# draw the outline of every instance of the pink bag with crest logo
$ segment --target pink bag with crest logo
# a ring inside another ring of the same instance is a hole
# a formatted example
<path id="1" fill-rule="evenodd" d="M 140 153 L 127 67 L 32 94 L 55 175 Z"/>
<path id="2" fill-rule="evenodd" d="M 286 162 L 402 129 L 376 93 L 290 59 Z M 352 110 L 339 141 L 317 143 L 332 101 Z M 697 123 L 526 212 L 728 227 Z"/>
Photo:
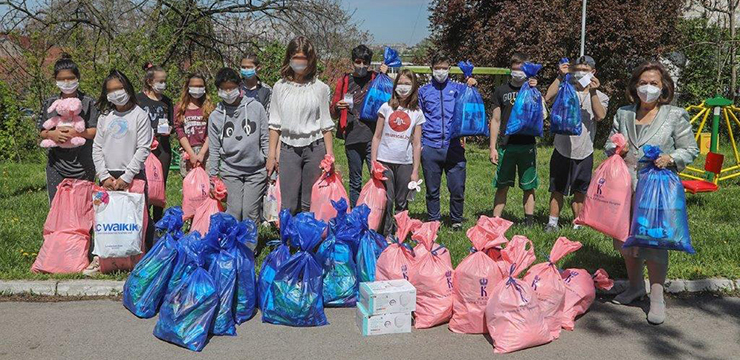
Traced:
<path id="1" fill-rule="evenodd" d="M 508 242 L 503 236 L 489 231 L 482 225 L 490 220 L 496 220 L 481 215 L 477 224 L 468 230 L 466 235 L 472 243 L 471 254 L 461 261 L 455 270 L 453 278 L 453 314 L 449 324 L 449 329 L 454 332 L 459 333 L 478 334 L 487 332 L 486 324 L 484 316 L 486 307 L 491 291 L 503 278 L 495 262 L 486 254 L 486 250 Z"/>
<path id="2" fill-rule="evenodd" d="M 370 229 L 377 230 L 383 218 L 387 204 L 387 199 L 384 181 L 388 179 L 383 175 L 387 169 L 381 163 L 376 161 L 372 165 L 371 178 L 362 189 L 358 197 L 357 205 L 366 204 L 371 210 L 368 220 L 368 225 Z"/>
<path id="3" fill-rule="evenodd" d="M 383 250 L 376 263 L 376 281 L 403 279 L 409 280 L 409 271 L 415 260 L 414 251 L 408 244 L 404 242 L 410 232 L 414 231 L 420 227 L 422 223 L 420 220 L 412 219 L 408 216 L 408 211 L 404 211 L 395 215 L 397 227 L 396 236 L 392 239 L 392 243 Z"/>
<path id="4" fill-rule="evenodd" d="M 507 353 L 544 344 L 553 341 L 540 308 L 538 298 L 529 284 L 516 277 L 536 259 L 531 241 L 525 237 L 516 235 L 502 251 L 501 269 L 507 268 L 507 277 L 496 285 L 492 291 L 485 312 L 488 331 L 493 340 L 495 353 Z"/>
<path id="5" fill-rule="evenodd" d="M 414 312 L 415 320 L 415 328 L 419 329 L 432 327 L 449 321 L 452 315 L 453 268 L 450 261 L 448 249 L 441 245 L 434 243 L 440 225 L 439 221 L 425 222 L 413 233 L 413 238 L 424 244 L 427 251 L 417 259 L 413 265 L 409 274 L 409 280 L 416 289 L 417 293 L 416 311 Z"/>
<path id="6" fill-rule="evenodd" d="M 607 290 L 612 289 L 614 282 L 609 277 L 608 273 L 602 269 L 598 269 L 592 277 L 585 269 L 565 269 L 561 275 L 564 281 L 566 290 L 565 297 L 565 302 L 563 314 L 563 328 L 570 331 L 574 330 L 575 318 L 578 316 L 587 312 L 595 299 L 596 293 L 596 288 Z"/>
<path id="7" fill-rule="evenodd" d="M 581 242 L 571 241 L 564 237 L 559 237 L 555 243 L 551 251 L 548 262 L 537 264 L 531 267 L 523 279 L 527 283 L 531 285 L 538 299 L 548 328 L 553 339 L 558 339 L 562 325 L 563 311 L 565 303 L 566 290 L 564 282 L 556 265 L 563 257 L 581 248 Z"/>
<path id="8" fill-rule="evenodd" d="M 147 180 L 148 198 L 150 206 L 151 205 L 164 208 L 166 205 L 166 191 L 164 179 L 164 173 L 162 165 L 159 159 L 154 155 L 151 151 L 145 162 L 145 172 Z M 158 141 L 154 138 L 151 148 L 153 150 L 157 148 L 159 144 Z"/>
<path id="9" fill-rule="evenodd" d="M 182 200 L 183 218 L 185 219 L 189 219 L 193 217 L 197 208 L 207 199 L 209 198 L 210 188 L 209 177 L 205 170 L 201 167 L 196 167 L 191 170 L 183 180 L 182 186 L 183 202 Z"/>
<path id="10" fill-rule="evenodd" d="M 316 219 L 321 220 L 327 223 L 336 216 L 336 210 L 332 205 L 332 201 L 338 202 L 342 197 L 348 202 L 348 197 L 345 189 L 343 185 L 341 176 L 337 170 L 333 167 L 335 160 L 333 156 L 327 154 L 321 162 L 320 166 L 323 170 L 322 174 L 312 187 L 310 212 L 314 213 Z"/>
<path id="11" fill-rule="evenodd" d="M 43 230 L 44 241 L 31 268 L 31 272 L 54 273 L 78 273 L 89 265 L 88 254 L 90 243 L 90 231 L 93 224 L 94 216 L 92 202 L 92 191 L 94 184 L 90 181 L 70 179 L 64 179 L 57 187 L 57 192 L 52 202 Z"/>
<path id="12" fill-rule="evenodd" d="M 627 165 L 619 154 L 627 145 L 623 134 L 616 134 L 611 137 L 611 141 L 616 145 L 615 153 L 601 164 L 594 173 L 586 195 L 586 199 L 582 210 L 575 221 L 576 224 L 585 225 L 620 241 L 626 241 L 630 228 L 630 212 L 632 200 L 632 189 L 631 176 Z"/>

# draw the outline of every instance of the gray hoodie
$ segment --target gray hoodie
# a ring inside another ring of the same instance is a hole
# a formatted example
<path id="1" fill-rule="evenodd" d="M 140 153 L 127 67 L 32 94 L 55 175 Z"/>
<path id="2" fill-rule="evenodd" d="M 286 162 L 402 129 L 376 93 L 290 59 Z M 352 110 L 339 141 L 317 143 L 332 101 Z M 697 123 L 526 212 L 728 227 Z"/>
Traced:
<path id="1" fill-rule="evenodd" d="M 264 169 L 269 145 L 268 120 L 264 107 L 254 98 L 243 97 L 238 106 L 225 104 L 221 101 L 210 115 L 208 127 L 209 155 L 207 163 L 207 169 L 210 176 L 223 175 L 239 176 Z"/>

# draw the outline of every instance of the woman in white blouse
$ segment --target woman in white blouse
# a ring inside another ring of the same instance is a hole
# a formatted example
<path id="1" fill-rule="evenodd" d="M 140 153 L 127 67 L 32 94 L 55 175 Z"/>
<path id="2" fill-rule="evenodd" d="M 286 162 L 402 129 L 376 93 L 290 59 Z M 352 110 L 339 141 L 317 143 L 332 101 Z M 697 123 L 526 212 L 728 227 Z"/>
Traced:
<path id="1" fill-rule="evenodd" d="M 274 85 L 271 100 L 271 110 L 269 116 L 270 142 L 267 163 L 268 176 L 282 168 L 280 180 L 281 202 L 282 209 L 289 209 L 292 214 L 310 210 L 311 192 L 312 186 L 321 175 L 320 163 L 326 154 L 333 155 L 332 136 L 334 125 L 329 113 L 330 95 L 330 88 L 316 77 L 317 67 L 317 58 L 314 46 L 307 38 L 300 36 L 293 39 L 288 45 L 281 71 L 282 79 Z"/>

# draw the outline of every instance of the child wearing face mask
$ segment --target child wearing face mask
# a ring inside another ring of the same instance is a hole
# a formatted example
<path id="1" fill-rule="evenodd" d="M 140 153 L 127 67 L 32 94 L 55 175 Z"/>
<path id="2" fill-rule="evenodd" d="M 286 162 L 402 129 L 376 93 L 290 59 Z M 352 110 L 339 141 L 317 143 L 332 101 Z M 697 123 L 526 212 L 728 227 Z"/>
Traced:
<path id="1" fill-rule="evenodd" d="M 240 63 L 240 73 L 242 80 L 240 87 L 242 95 L 248 97 L 253 98 L 260 102 L 269 114 L 270 100 L 272 89 L 269 85 L 263 83 L 259 78 L 258 73 L 261 69 L 259 58 L 254 53 L 250 53 L 243 56 Z"/>
<path id="2" fill-rule="evenodd" d="M 545 97 L 546 101 L 550 102 L 556 97 L 559 87 L 566 75 L 570 72 L 573 84 L 578 92 L 579 100 L 581 107 L 582 131 L 580 135 L 568 135 L 556 134 L 554 138 L 554 148 L 550 163 L 550 214 L 548 223 L 545 228 L 545 232 L 556 232 L 559 228 L 559 216 L 563 206 L 565 196 L 573 195 L 571 206 L 574 218 L 578 216 L 582 208 L 591 179 L 593 167 L 593 144 L 596 133 L 596 122 L 601 121 L 606 115 L 609 99 L 607 95 L 598 90 L 600 82 L 595 76 L 596 70 L 596 64 L 593 58 L 589 56 L 582 56 L 570 62 L 559 65 L 559 75 L 549 87 Z M 583 86 L 579 81 L 588 76 L 590 80 L 587 86 Z M 578 229 L 580 225 L 574 225 L 574 229 Z"/>
<path id="3" fill-rule="evenodd" d="M 349 170 L 349 197 L 351 207 L 355 207 L 362 185 L 362 177 L 363 163 L 370 170 L 371 145 L 373 140 L 373 133 L 375 129 L 375 121 L 365 121 L 360 119 L 360 113 L 370 84 L 376 75 L 375 71 L 369 69 L 373 53 L 366 45 L 359 45 L 352 50 L 351 54 L 353 65 L 353 71 L 342 76 L 337 82 L 330 108 L 331 118 L 340 120 L 336 136 L 345 140 L 345 152 L 348 160 Z M 381 73 L 386 73 L 388 68 L 384 63 L 380 68 Z"/>
<path id="4" fill-rule="evenodd" d="M 441 219 L 440 204 L 441 175 L 445 173 L 447 180 L 447 186 L 450 193 L 450 215 L 453 230 L 462 229 L 465 184 L 466 178 L 466 165 L 465 152 L 462 138 L 451 138 L 451 127 L 456 101 L 458 94 L 465 90 L 465 84 L 449 79 L 449 72 L 452 61 L 448 56 L 438 53 L 432 59 L 431 69 L 433 73 L 432 81 L 419 89 L 419 106 L 426 118 L 422 128 L 422 146 L 421 159 L 426 187 L 426 201 L 428 216 L 428 221 L 436 221 Z M 475 86 L 478 82 L 470 77 L 467 81 L 467 86 Z"/>
<path id="5" fill-rule="evenodd" d="M 174 123 L 173 122 L 174 118 L 173 107 L 171 99 L 165 95 L 167 74 L 162 67 L 154 65 L 149 61 L 142 66 L 145 72 L 145 77 L 143 83 L 143 90 L 136 95 L 137 104 L 148 114 L 151 126 L 155 133 L 159 144 L 157 148 L 152 151 L 162 165 L 165 187 L 167 182 L 172 155 L 169 137 L 172 132 Z M 154 206 L 152 210 L 152 216 L 155 222 L 162 218 L 164 208 Z"/>
<path id="6" fill-rule="evenodd" d="M 97 105 L 101 113 L 97 125 L 97 129 L 93 144 L 92 154 L 97 176 L 102 186 L 107 190 L 122 191 L 127 190 L 135 178 L 146 182 L 145 167 L 144 163 L 150 152 L 153 136 L 148 114 L 137 104 L 133 87 L 127 77 L 117 70 L 112 70 L 104 81 Z M 82 272 L 87 275 L 93 275 L 99 272 L 99 259 L 95 257 L 88 268 Z M 153 226 L 147 226 L 146 241 L 146 248 L 151 248 L 153 237 Z M 148 193 L 145 188 L 144 194 Z"/>
<path id="7" fill-rule="evenodd" d="M 523 190 L 524 224 L 528 226 L 534 226 L 535 190 L 538 186 L 538 179 L 536 165 L 536 141 L 534 136 L 524 135 L 518 135 L 504 136 L 510 115 L 518 93 L 525 81 L 529 81 L 529 86 L 536 87 L 537 79 L 528 79 L 521 67 L 527 60 L 527 56 L 516 51 L 511 57 L 510 63 L 511 73 L 511 80 L 495 89 L 492 102 L 493 110 L 490 125 L 490 162 L 497 167 L 493 184 L 496 189 L 493 214 L 496 218 L 502 216 L 507 200 L 508 189 L 514 185 L 518 174 L 519 180 L 519 187 Z"/>
<path id="8" fill-rule="evenodd" d="M 256 99 L 241 95 L 239 87 L 241 80 L 238 73 L 230 68 L 223 68 L 216 74 L 215 83 L 221 100 L 210 114 L 208 122 L 208 143 L 210 148 L 206 169 L 211 177 L 218 176 L 227 187 L 227 212 L 232 215 L 240 222 L 246 218 L 259 223 L 263 197 L 266 190 L 267 174 L 265 167 L 269 142 L 268 123 L 267 114 L 264 108 Z"/>
<path id="9" fill-rule="evenodd" d="M 419 167 L 421 155 L 421 145 L 422 125 L 425 121 L 425 117 L 419 107 L 418 98 L 418 83 L 417 76 L 411 70 L 403 69 L 396 77 L 392 96 L 390 101 L 382 105 L 378 112 L 378 119 L 372 143 L 372 161 L 378 161 L 386 167 L 385 175 L 387 179 L 385 185 L 387 197 L 386 210 L 382 224 L 383 234 L 387 236 L 394 231 L 394 214 L 408 209 L 409 182 L 419 182 Z"/>
<path id="10" fill-rule="evenodd" d="M 65 53 L 54 65 L 54 76 L 59 93 L 45 100 L 39 113 L 37 124 L 42 139 L 50 139 L 58 143 L 66 142 L 70 138 L 78 136 L 87 139 L 86 143 L 80 147 L 68 148 L 54 147 L 48 149 L 48 160 L 46 168 L 47 190 L 50 205 L 56 193 L 57 186 L 66 178 L 94 181 L 95 175 L 95 169 L 92 158 L 92 141 L 95 136 L 98 117 L 98 111 L 94 104 L 94 99 L 79 91 L 80 70 L 72 60 L 70 55 Z M 85 130 L 79 133 L 69 128 L 45 130 L 42 125 L 45 121 L 57 115 L 55 111 L 49 114 L 47 110 L 56 100 L 77 97 L 81 102 L 82 107 L 79 115 L 85 122 Z"/>
<path id="11" fill-rule="evenodd" d="M 184 178 L 193 167 L 204 167 L 207 158 L 208 150 L 207 126 L 208 118 L 214 107 L 208 94 L 205 78 L 199 74 L 190 74 L 185 81 L 180 99 L 175 108 L 175 130 L 181 146 L 180 167 L 181 174 Z"/>

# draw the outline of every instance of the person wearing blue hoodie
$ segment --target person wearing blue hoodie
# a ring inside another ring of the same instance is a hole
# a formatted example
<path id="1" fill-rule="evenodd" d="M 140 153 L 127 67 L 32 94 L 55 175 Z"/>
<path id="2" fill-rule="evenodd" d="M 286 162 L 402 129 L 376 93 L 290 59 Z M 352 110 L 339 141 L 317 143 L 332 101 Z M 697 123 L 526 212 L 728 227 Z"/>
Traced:
<path id="1" fill-rule="evenodd" d="M 210 114 L 208 124 L 209 155 L 206 166 L 209 176 L 219 176 L 227 188 L 227 212 L 240 221 L 248 219 L 259 223 L 263 197 L 266 190 L 267 180 L 266 162 L 269 143 L 267 113 L 259 101 L 254 98 L 242 95 L 239 88 L 240 80 L 239 74 L 234 69 L 224 68 L 217 73 L 215 81 L 219 96 L 222 100 Z"/>
<path id="2" fill-rule="evenodd" d="M 447 178 L 447 186 L 450 193 L 450 216 L 453 230 L 462 229 L 465 184 L 466 178 L 466 161 L 463 140 L 459 137 L 451 138 L 450 134 L 455 105 L 458 95 L 465 90 L 466 85 L 449 79 L 449 72 L 452 61 L 448 56 L 438 53 L 432 59 L 431 67 L 433 75 L 431 81 L 419 89 L 419 105 L 426 119 L 422 127 L 422 145 L 421 160 L 426 188 L 426 203 L 428 215 L 428 221 L 436 221 L 441 219 L 440 204 L 440 196 L 441 178 L 443 171 Z M 472 77 L 467 79 L 467 86 L 477 86 L 476 80 Z"/>

